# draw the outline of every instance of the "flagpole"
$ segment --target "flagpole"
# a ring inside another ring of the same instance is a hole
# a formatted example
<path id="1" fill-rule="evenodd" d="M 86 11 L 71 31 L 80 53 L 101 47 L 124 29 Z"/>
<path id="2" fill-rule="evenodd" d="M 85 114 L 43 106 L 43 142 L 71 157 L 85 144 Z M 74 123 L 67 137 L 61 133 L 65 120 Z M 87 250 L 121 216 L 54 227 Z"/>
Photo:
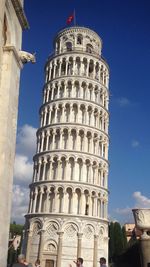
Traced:
<path id="1" fill-rule="evenodd" d="M 75 8 L 74 11 L 74 26 L 76 26 L 76 17 Z"/>

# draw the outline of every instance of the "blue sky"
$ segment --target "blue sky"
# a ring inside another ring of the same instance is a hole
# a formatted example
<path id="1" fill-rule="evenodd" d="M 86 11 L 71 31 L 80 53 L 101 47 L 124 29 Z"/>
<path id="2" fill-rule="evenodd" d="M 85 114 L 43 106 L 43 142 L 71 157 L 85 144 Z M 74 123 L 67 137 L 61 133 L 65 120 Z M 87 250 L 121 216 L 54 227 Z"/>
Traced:
<path id="1" fill-rule="evenodd" d="M 44 83 L 44 65 L 48 56 L 53 50 L 53 39 L 58 31 L 66 26 L 66 18 L 72 14 L 75 7 L 77 24 L 81 26 L 89 27 L 97 32 L 103 40 L 103 46 L 102 53 L 109 65 L 110 69 L 110 124 L 109 131 L 110 137 L 109 160 L 110 164 L 109 179 L 109 215 L 111 220 L 118 220 L 122 223 L 128 222 L 133 220 L 131 209 L 138 206 L 146 207 L 150 207 L 150 181 L 149 177 L 150 157 L 150 124 L 149 120 L 150 110 L 149 100 L 150 96 L 150 0 L 128 0 L 124 1 L 114 0 L 108 0 L 104 1 L 94 0 L 91 3 L 85 0 L 41 1 L 34 0 L 30 1 L 25 1 L 25 12 L 30 25 L 30 29 L 23 32 L 23 50 L 36 53 L 37 64 L 28 64 L 24 66 L 21 76 L 19 106 L 18 125 L 14 185 L 14 193 L 16 193 L 17 201 L 13 202 L 13 207 L 12 218 L 22 222 L 20 215 L 26 212 L 26 206 L 28 202 L 28 184 L 32 178 L 32 158 L 35 148 L 35 134 L 36 130 L 39 126 L 39 108 L 42 102 L 42 90 Z"/>

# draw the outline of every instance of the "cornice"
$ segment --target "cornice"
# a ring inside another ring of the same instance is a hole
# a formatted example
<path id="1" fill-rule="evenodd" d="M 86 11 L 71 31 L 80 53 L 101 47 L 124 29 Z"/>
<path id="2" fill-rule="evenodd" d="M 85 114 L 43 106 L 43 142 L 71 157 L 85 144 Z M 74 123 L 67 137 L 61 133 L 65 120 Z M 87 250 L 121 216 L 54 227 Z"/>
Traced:
<path id="1" fill-rule="evenodd" d="M 105 111 L 108 115 L 109 117 L 109 113 L 108 109 L 107 109 L 103 106 L 102 105 L 95 102 L 91 100 L 84 99 L 74 98 L 57 98 L 59 99 L 55 99 L 51 101 L 45 103 L 41 105 L 40 109 L 39 110 L 39 115 L 43 109 L 45 108 L 43 107 L 53 106 L 53 104 L 66 104 L 64 105 L 68 104 L 72 104 L 85 105 L 92 106 L 94 108 L 98 108 L 98 109 L 100 108 Z"/>
<path id="2" fill-rule="evenodd" d="M 96 161 L 98 165 L 99 163 L 105 165 L 107 168 L 109 165 L 109 161 L 103 157 L 87 152 L 80 151 L 76 150 L 62 149 L 55 149 L 53 150 L 46 151 L 40 152 L 35 154 L 33 158 L 33 161 L 35 161 L 40 158 L 45 157 L 53 156 L 58 158 L 66 155 L 66 158 L 72 157 L 76 160 L 78 158 L 82 158 L 84 160 Z"/>
<path id="3" fill-rule="evenodd" d="M 29 29 L 29 24 L 26 17 L 24 10 L 21 4 L 20 0 L 11 0 L 12 2 L 12 4 L 14 8 L 19 21 L 21 26 L 23 30 L 25 29 Z"/>
<path id="4" fill-rule="evenodd" d="M 30 219 L 37 217 L 39 219 L 47 217 L 47 221 L 48 220 L 52 219 L 54 222 L 54 220 L 59 218 L 62 219 L 62 215 L 63 215 L 63 219 L 68 219 L 69 217 L 69 219 L 73 218 L 73 220 L 77 223 L 79 219 L 82 219 L 83 223 L 84 221 L 87 222 L 89 225 L 89 220 L 91 223 L 92 221 L 94 225 L 98 223 L 101 223 L 103 225 L 108 225 L 108 220 L 104 218 L 100 218 L 93 216 L 86 215 L 82 215 L 78 214 L 79 215 L 69 213 L 71 214 L 58 213 L 60 214 L 56 213 L 40 213 L 36 212 L 38 213 L 27 213 L 25 216 L 25 218 Z"/>
<path id="5" fill-rule="evenodd" d="M 61 130 L 63 128 L 69 129 L 84 130 L 91 131 L 91 132 L 99 134 L 103 136 L 104 134 L 104 138 L 108 138 L 108 142 L 110 138 L 108 134 L 104 131 L 98 128 L 84 124 L 78 123 L 74 123 L 68 122 L 70 123 L 58 123 L 47 125 L 43 127 L 38 128 L 37 132 L 36 133 L 37 136 L 44 131 L 52 129 L 57 129 L 55 130 L 59 129 Z"/>
<path id="6" fill-rule="evenodd" d="M 60 187 L 65 188 L 70 186 L 74 188 L 77 187 L 81 189 L 82 190 L 89 190 L 91 192 L 96 189 L 97 193 L 105 194 L 108 193 L 109 195 L 109 190 L 107 188 L 94 184 L 92 184 L 80 181 L 76 181 L 70 180 L 72 181 L 62 180 L 47 180 L 43 181 L 39 180 L 41 181 L 32 182 L 29 186 L 30 189 L 32 189 L 36 187 L 37 186 L 45 186 Z M 107 197 L 109 196 L 107 195 L 106 195 Z"/>
<path id="7" fill-rule="evenodd" d="M 44 84 L 43 88 L 45 88 L 48 84 L 52 84 L 54 82 L 62 82 L 73 81 L 73 82 L 77 80 L 78 81 L 87 83 L 91 83 L 98 86 L 101 86 L 101 88 L 105 88 L 108 93 L 109 91 L 109 87 L 107 87 L 102 83 L 99 81 L 95 79 L 91 79 L 90 77 L 75 75 L 61 75 L 60 77 L 56 77 L 56 78 L 50 80 Z"/>
<path id="8" fill-rule="evenodd" d="M 77 33 L 81 33 L 81 32 L 85 34 L 89 34 L 91 36 L 95 38 L 101 43 L 102 43 L 102 41 L 99 35 L 94 31 L 88 28 L 79 26 L 73 26 L 75 27 L 71 27 L 65 28 L 58 32 L 55 38 L 55 40 L 59 37 L 63 36 L 64 34 L 73 33 L 73 32 Z"/>
<path id="9" fill-rule="evenodd" d="M 63 52 L 59 54 L 52 53 L 48 58 L 45 64 L 44 70 L 47 66 L 52 60 L 56 59 L 60 59 L 66 56 L 66 58 L 69 57 L 74 57 L 72 56 L 80 57 L 80 56 L 84 57 L 88 56 L 86 57 L 90 60 L 92 56 L 93 61 L 95 59 L 99 61 L 97 62 L 103 62 L 101 63 L 105 64 L 109 71 L 110 71 L 109 65 L 108 64 L 105 58 L 104 57 L 93 53 L 89 53 L 82 51 L 73 50 L 70 52 Z"/>
<path id="10" fill-rule="evenodd" d="M 12 52 L 20 69 L 24 68 L 23 67 L 23 65 L 21 61 L 17 51 L 15 47 L 11 45 L 6 45 L 8 46 L 3 46 L 3 51 L 6 52 Z"/>

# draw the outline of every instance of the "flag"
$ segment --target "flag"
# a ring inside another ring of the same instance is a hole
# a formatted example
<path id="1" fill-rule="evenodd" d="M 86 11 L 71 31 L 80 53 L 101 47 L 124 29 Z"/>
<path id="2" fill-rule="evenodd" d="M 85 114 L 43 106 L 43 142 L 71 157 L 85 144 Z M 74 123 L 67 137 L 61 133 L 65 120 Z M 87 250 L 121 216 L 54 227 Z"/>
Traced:
<path id="1" fill-rule="evenodd" d="M 74 14 L 70 15 L 67 19 L 66 23 L 69 24 L 73 21 L 74 17 Z"/>

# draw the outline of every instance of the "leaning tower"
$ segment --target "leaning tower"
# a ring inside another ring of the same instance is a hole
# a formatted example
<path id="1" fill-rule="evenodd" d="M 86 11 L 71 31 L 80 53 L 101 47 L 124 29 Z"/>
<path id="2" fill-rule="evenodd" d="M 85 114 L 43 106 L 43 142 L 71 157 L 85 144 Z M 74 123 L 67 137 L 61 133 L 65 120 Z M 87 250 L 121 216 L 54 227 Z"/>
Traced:
<path id="1" fill-rule="evenodd" d="M 85 266 L 93 267 L 97 267 L 98 263 L 99 257 L 104 257 L 108 258 L 108 219 L 107 215 L 108 195 L 108 152 L 109 138 L 108 133 L 109 115 L 108 111 L 109 93 L 108 89 L 109 75 L 108 65 L 101 55 L 102 42 L 99 36 L 93 31 L 87 28 L 77 26 L 64 29 L 57 34 L 54 41 L 54 53 L 48 57 L 45 67 L 45 84 L 43 90 L 43 103 L 40 108 L 40 126 L 37 132 L 37 150 L 33 159 L 34 163 L 33 181 L 30 185 L 30 197 L 29 210 L 26 216 L 26 254 L 27 258 L 30 262 L 34 262 L 36 258 L 40 258 L 42 267 L 66 267 L 78 257 L 83 257 Z"/>

